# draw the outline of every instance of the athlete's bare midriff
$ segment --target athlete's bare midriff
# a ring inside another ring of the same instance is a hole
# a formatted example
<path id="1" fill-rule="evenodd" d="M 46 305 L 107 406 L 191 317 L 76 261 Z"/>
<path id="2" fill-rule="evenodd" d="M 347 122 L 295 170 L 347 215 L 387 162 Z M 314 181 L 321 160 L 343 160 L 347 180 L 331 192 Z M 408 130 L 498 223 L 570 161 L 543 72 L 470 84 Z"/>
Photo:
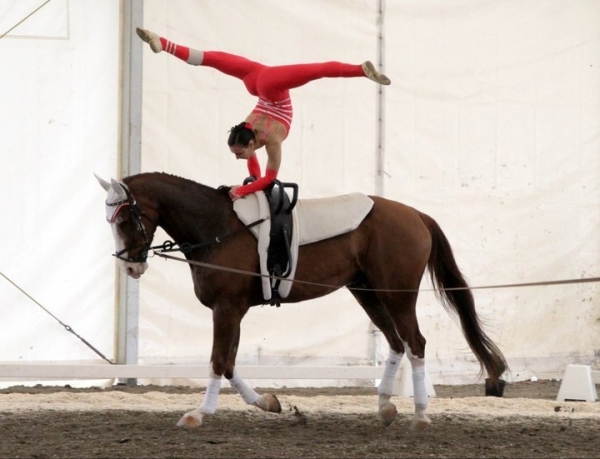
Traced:
<path id="1" fill-rule="evenodd" d="M 254 112 L 247 117 L 245 121 L 251 124 L 252 128 L 255 132 L 256 140 L 258 144 L 257 149 L 268 144 L 281 143 L 286 139 L 288 133 L 285 125 L 279 121 L 267 115 Z"/>

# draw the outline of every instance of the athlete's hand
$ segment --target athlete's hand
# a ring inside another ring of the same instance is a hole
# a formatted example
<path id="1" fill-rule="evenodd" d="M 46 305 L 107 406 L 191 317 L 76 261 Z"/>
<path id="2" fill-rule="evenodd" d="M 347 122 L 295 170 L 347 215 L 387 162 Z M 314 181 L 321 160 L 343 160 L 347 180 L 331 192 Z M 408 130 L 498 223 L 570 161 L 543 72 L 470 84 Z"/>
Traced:
<path id="1" fill-rule="evenodd" d="M 232 201 L 236 201 L 236 200 L 241 198 L 241 196 L 236 195 L 235 192 L 239 186 L 240 185 L 235 185 L 231 187 L 229 191 L 229 197 L 230 197 Z"/>

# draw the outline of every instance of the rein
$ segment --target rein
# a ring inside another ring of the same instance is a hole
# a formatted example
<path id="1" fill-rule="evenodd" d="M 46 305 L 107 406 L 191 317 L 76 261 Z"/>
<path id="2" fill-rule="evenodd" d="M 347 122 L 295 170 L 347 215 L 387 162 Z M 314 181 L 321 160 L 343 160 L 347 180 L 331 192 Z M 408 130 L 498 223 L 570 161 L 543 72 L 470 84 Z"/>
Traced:
<path id="1" fill-rule="evenodd" d="M 349 290 L 380 292 L 400 292 L 404 293 L 425 292 L 436 292 L 436 289 L 377 289 L 354 287 L 346 285 L 332 285 L 292 279 L 288 279 L 276 276 L 271 276 L 213 264 L 180 258 L 164 254 L 162 250 L 154 253 L 163 258 L 183 262 L 194 265 L 217 270 L 255 277 L 266 278 L 277 280 L 285 280 L 296 283 L 301 284 L 337 289 L 345 287 Z M 572 279 L 550 281 L 546 281 L 522 283 L 502 284 L 468 287 L 463 287 L 445 288 L 444 291 L 475 290 L 512 288 L 540 286 L 546 286 L 585 283 L 595 283 L 600 282 L 600 277 L 594 277 L 590 278 Z"/>
<path id="2" fill-rule="evenodd" d="M 136 201 L 127 187 L 122 186 L 127 198 L 113 203 L 104 202 L 108 207 L 117 207 L 108 223 L 114 223 L 120 211 L 126 207 L 129 208 L 131 219 L 134 222 L 135 228 L 143 237 L 143 243 L 134 242 L 128 246 L 116 252 L 113 256 L 123 261 L 133 263 L 142 263 L 146 262 L 150 251 L 157 254 L 157 250 L 161 253 L 178 251 L 187 254 L 199 248 L 222 242 L 232 237 L 238 233 L 262 223 L 270 218 L 268 217 L 259 219 L 249 224 L 208 241 L 201 243 L 192 244 L 188 243 L 177 243 L 173 241 L 165 241 L 162 245 L 150 246 L 151 242 L 142 221 L 142 217 L 146 217 L 145 213 L 138 207 Z M 122 255 L 139 246 L 143 247 L 136 258 L 131 257 L 127 258 Z"/>
<path id="3" fill-rule="evenodd" d="M 208 241 L 201 243 L 192 244 L 188 243 L 181 243 L 181 244 L 168 240 L 159 245 L 148 247 L 148 251 L 152 251 L 155 255 L 164 256 L 160 254 L 168 252 L 180 252 L 186 255 L 196 249 L 215 244 L 220 243 L 232 237 L 238 233 L 260 224 L 269 219 L 268 217 L 266 218 L 262 218 L 242 227 L 224 234 Z M 174 258 L 183 261 L 185 260 L 183 259 Z"/>

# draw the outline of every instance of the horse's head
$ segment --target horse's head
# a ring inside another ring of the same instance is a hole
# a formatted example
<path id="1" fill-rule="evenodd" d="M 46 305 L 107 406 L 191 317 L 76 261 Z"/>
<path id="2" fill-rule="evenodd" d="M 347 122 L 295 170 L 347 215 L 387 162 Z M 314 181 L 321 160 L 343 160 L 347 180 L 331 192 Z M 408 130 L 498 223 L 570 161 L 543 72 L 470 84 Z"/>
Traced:
<path id="1" fill-rule="evenodd" d="M 141 210 L 126 184 L 112 179 L 110 183 L 97 176 L 96 177 L 101 186 L 107 191 L 106 206 L 106 217 L 112 228 L 115 241 L 116 251 L 115 255 L 121 268 L 125 273 L 133 278 L 137 279 L 148 269 L 147 256 L 155 227 L 148 228 L 144 221 L 144 212 Z"/>

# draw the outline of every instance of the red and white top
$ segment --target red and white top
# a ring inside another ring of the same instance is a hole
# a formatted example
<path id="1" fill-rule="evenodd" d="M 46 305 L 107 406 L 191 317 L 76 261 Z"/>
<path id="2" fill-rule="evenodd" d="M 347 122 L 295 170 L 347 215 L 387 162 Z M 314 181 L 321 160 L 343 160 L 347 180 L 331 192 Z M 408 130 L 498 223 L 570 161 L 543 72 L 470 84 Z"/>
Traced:
<path id="1" fill-rule="evenodd" d="M 293 116 L 293 111 L 291 98 L 276 102 L 272 102 L 261 98 L 259 98 L 258 102 L 252 112 L 253 113 L 264 114 L 283 124 L 289 133 Z"/>

